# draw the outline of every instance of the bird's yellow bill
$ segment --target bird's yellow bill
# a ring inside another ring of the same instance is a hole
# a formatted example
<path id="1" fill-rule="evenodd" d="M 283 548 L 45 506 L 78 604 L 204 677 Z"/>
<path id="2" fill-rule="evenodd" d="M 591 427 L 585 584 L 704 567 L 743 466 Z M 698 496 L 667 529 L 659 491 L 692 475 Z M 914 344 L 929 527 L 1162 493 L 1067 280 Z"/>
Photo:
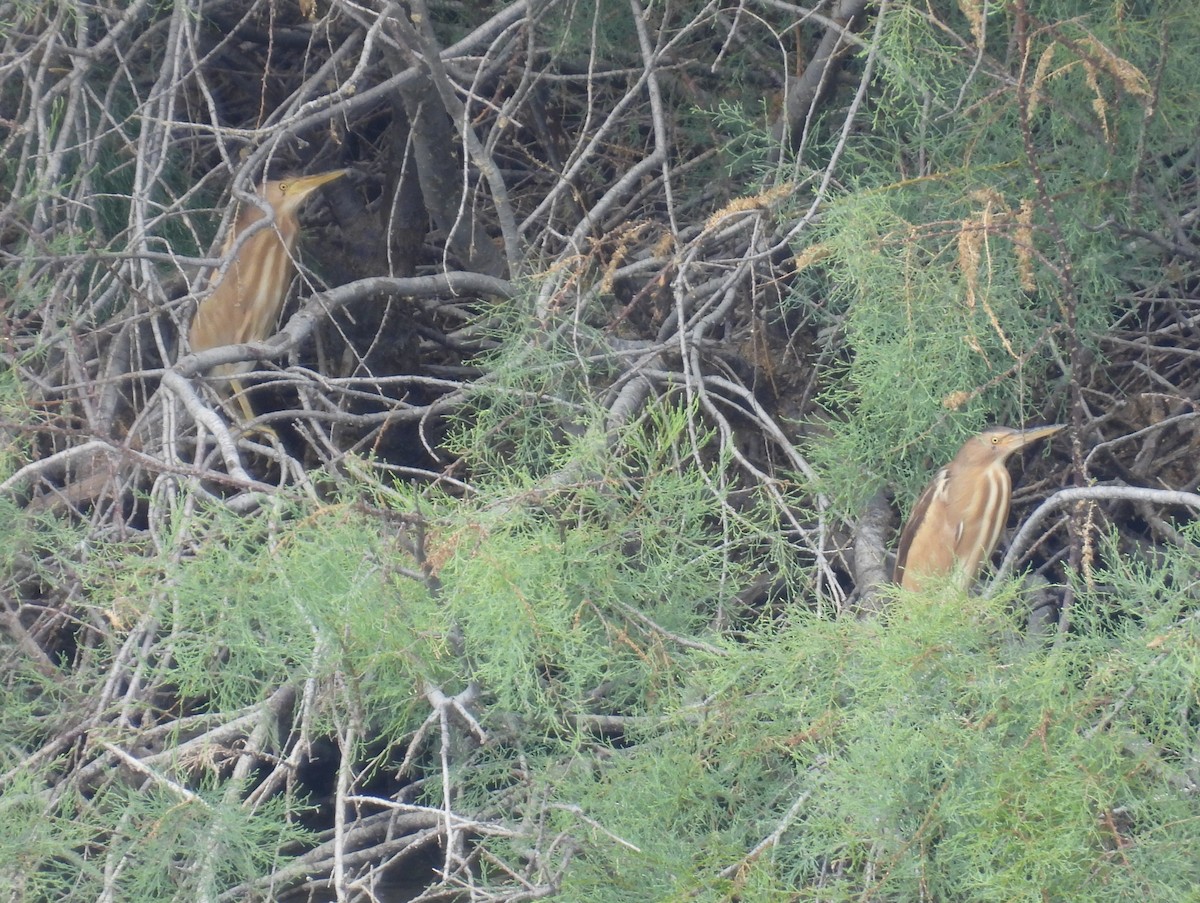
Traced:
<path id="1" fill-rule="evenodd" d="M 305 176 L 296 177 L 288 180 L 294 192 L 304 195 L 321 186 L 348 174 L 349 169 L 339 169 L 331 171 Z"/>
<path id="2" fill-rule="evenodd" d="M 1022 430 L 1020 434 L 1020 448 L 1038 440 L 1052 435 L 1066 428 L 1066 424 L 1059 424 L 1027 430 Z"/>

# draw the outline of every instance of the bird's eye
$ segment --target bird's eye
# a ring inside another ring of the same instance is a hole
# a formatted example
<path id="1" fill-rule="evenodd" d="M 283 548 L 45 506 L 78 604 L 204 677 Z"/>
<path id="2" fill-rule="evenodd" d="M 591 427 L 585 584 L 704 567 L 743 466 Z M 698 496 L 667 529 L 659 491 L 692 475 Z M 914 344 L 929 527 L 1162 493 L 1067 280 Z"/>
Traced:
<path id="1" fill-rule="evenodd" d="M 280 182 L 278 187 L 281 194 L 286 194 L 290 188 L 290 183 L 284 182 Z"/>
<path id="2" fill-rule="evenodd" d="M 993 445 L 998 445 L 1000 441 L 1000 437 L 998 436 L 992 436 L 991 441 Z"/>

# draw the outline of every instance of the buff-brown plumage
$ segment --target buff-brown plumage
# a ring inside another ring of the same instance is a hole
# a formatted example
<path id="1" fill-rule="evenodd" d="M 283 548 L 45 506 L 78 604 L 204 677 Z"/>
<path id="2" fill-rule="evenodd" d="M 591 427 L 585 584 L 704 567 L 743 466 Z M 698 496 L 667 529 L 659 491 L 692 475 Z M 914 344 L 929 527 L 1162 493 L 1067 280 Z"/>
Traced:
<path id="1" fill-rule="evenodd" d="M 193 318 L 189 332 L 189 346 L 195 352 L 223 346 L 263 340 L 273 332 L 295 269 L 292 256 L 299 228 L 298 216 L 300 208 L 315 189 L 344 175 L 345 169 L 319 174 L 264 182 L 258 192 L 273 211 L 273 223 L 258 228 L 247 238 L 238 242 L 241 235 L 265 217 L 263 210 L 255 204 L 243 204 L 225 249 L 226 254 L 236 248 L 235 256 L 211 293 L 200 304 Z M 248 420 L 254 416 L 235 377 L 252 369 L 253 363 L 241 362 L 214 367 L 214 375 L 228 377 Z"/>
<path id="2" fill-rule="evenodd" d="M 1039 439 L 1052 435 L 1064 427 L 1057 425 L 1023 431 L 1004 427 L 992 428 L 966 442 L 952 461 L 938 472 L 920 496 L 901 534 L 893 576 L 894 581 L 911 590 L 920 590 L 934 580 L 954 579 L 966 590 L 995 549 L 1008 516 L 1013 485 L 1005 463 L 1011 454 Z"/>

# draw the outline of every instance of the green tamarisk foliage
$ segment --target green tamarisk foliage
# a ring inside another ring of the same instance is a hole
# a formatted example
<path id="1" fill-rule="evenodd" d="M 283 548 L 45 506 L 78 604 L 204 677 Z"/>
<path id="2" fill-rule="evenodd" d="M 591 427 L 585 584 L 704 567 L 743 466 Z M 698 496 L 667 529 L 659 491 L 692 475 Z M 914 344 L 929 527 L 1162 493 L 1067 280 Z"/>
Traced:
<path id="1" fill-rule="evenodd" d="M 831 186 L 816 229 L 807 231 L 796 255 L 802 267 L 793 305 L 827 319 L 828 356 L 837 363 L 822 386 L 832 436 L 810 452 L 827 477 L 829 493 L 850 511 L 881 484 L 896 487 L 905 502 L 918 493 L 932 462 L 945 461 L 966 436 L 989 423 L 1026 423 L 1056 418 L 1067 404 L 1066 382 L 1086 378 L 1068 370 L 1103 353 L 1100 337 L 1125 310 L 1115 303 L 1130 279 L 1153 281 L 1163 258 L 1151 243 L 1130 243 L 1125 236 L 1164 227 L 1153 204 L 1139 203 L 1138 179 L 1169 195 L 1175 180 L 1170 162 L 1191 145 L 1177 102 L 1194 91 L 1199 23 L 1190 6 L 1168 2 L 1143 19 L 1119 5 L 1057 4 L 963 4 L 937 12 L 906 3 L 889 7 L 877 49 L 882 92 L 858 113 L 863 134 L 843 145 L 815 130 L 816 147 L 841 150 L 837 183 Z M 1170 54 L 1146 30 L 1172 35 Z M 1038 29 L 1039 15 L 1051 16 L 1056 25 Z M 996 90 L 998 76 L 1021 89 Z M 956 34 L 978 44 L 967 54 Z M 1031 16 L 1019 33 L 1017 19 Z"/>
<path id="2" fill-rule="evenodd" d="M 831 621 L 800 615 L 787 627 L 757 632 L 719 657 L 700 653 L 681 664 L 693 688 L 630 748 L 610 752 L 601 765 L 555 776 L 555 788 L 612 833 L 590 838 L 597 849 L 572 871 L 566 898 L 592 901 L 628 899 L 640 886 L 654 899 L 851 900 L 1186 900 L 1200 877 L 1192 850 L 1200 839 L 1200 819 L 1190 790 L 1198 730 L 1187 712 L 1200 688 L 1200 646 L 1194 642 L 1194 579 L 1166 588 L 1158 578 L 1125 572 L 1120 595 L 1161 587 L 1164 613 L 1151 624 L 1128 624 L 1120 640 L 1094 626 L 1119 614 L 1106 594 L 1083 595 L 1080 614 L 1087 627 L 1049 649 L 1021 641 L 1008 610 L 1011 599 L 983 601 L 949 595 L 931 600 L 903 595 L 884 621 Z M 1173 558 L 1167 572 L 1196 574 L 1200 548 L 1194 546 Z"/>

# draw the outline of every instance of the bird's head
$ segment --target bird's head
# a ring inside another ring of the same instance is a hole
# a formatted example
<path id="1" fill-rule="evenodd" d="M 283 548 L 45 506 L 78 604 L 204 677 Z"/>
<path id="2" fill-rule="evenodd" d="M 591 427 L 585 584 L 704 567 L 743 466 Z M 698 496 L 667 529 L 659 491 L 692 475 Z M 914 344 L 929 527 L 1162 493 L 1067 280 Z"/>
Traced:
<path id="1" fill-rule="evenodd" d="M 982 465 L 992 462 L 1004 462 L 1010 455 L 1034 442 L 1059 432 L 1066 425 L 1052 425 L 1044 427 L 1023 430 L 999 426 L 988 429 L 967 442 L 959 455 L 966 455 L 971 463 Z"/>
<path id="2" fill-rule="evenodd" d="M 262 192 L 264 198 L 274 210 L 278 220 L 285 220 L 295 217 L 299 209 L 310 194 L 318 188 L 347 174 L 348 170 L 341 169 L 305 176 L 288 176 L 278 180 L 265 181 Z"/>

